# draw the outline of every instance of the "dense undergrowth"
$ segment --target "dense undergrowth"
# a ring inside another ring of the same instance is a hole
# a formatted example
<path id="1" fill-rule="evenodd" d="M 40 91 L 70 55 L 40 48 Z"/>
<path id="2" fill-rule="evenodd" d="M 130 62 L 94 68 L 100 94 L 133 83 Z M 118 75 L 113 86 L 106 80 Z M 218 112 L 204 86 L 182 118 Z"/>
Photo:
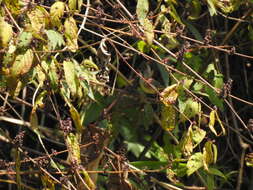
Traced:
<path id="1" fill-rule="evenodd" d="M 253 127 L 252 112 L 253 99 L 252 82 L 253 4 L 252 0 L 139 0 L 133 1 L 121 0 L 71 0 L 59 1 L 37 0 L 0 0 L 0 97 L 1 101 L 0 114 L 0 189 L 91 189 L 125 190 L 140 189 L 193 189 L 252 189 L 252 171 L 253 161 L 252 148 L 253 140 L 252 131 Z"/>

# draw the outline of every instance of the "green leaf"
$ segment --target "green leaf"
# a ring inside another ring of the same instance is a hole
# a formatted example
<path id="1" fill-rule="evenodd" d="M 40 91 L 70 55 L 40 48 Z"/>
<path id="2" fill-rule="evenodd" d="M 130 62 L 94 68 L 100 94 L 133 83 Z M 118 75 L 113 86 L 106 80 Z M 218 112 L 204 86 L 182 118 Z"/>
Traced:
<path id="1" fill-rule="evenodd" d="M 64 34 L 67 40 L 67 47 L 73 52 L 74 52 L 78 49 L 77 36 L 78 38 L 77 34 L 78 30 L 75 19 L 73 17 L 69 17 L 65 20 L 64 24 L 64 28 L 65 32 Z"/>
<path id="2" fill-rule="evenodd" d="M 227 177 L 219 170 L 218 169 L 213 167 L 209 167 L 208 172 L 209 173 L 213 175 L 215 175 L 221 177 L 226 180 L 227 180 Z"/>
<path id="3" fill-rule="evenodd" d="M 177 113 L 174 107 L 172 106 L 174 105 L 167 105 L 169 106 L 162 105 L 161 116 L 161 127 L 166 131 L 172 131 L 176 126 L 176 115 Z"/>
<path id="4" fill-rule="evenodd" d="M 147 0 L 138 0 L 137 2 L 136 11 L 137 17 L 141 25 L 144 25 L 144 20 L 146 19 L 149 9 L 149 1 Z"/>
<path id="5" fill-rule="evenodd" d="M 186 120 L 191 118 L 197 115 L 201 112 L 201 105 L 200 103 L 196 101 L 191 98 L 189 98 L 185 101 L 183 101 L 179 99 L 179 107 L 180 113 L 183 113 L 181 114 L 180 115 L 180 120 L 181 122 L 185 122 Z"/>
<path id="6" fill-rule="evenodd" d="M 192 138 L 194 142 L 194 148 L 202 142 L 206 135 L 206 131 L 205 131 L 197 126 L 193 126 L 192 129 Z"/>
<path id="7" fill-rule="evenodd" d="M 207 0 L 209 12 L 211 16 L 216 15 L 217 15 L 217 12 L 215 7 L 216 1 L 217 0 Z"/>
<path id="8" fill-rule="evenodd" d="M 189 19 L 194 20 L 198 19 L 200 15 L 201 11 L 201 4 L 199 0 L 192 0 L 190 3 L 191 6 L 190 11 L 190 15 L 188 17 Z"/>
<path id="9" fill-rule="evenodd" d="M 205 91 L 208 95 L 208 97 L 211 103 L 215 105 L 222 110 L 224 110 L 223 99 L 220 98 L 214 90 L 207 86 L 205 86 Z"/>
<path id="10" fill-rule="evenodd" d="M 33 37 L 31 32 L 26 32 L 24 31 L 19 35 L 18 40 L 17 48 L 25 48 L 29 47 Z"/>
<path id="11" fill-rule="evenodd" d="M 9 42 L 11 39 L 13 35 L 13 33 L 12 26 L 6 22 L 4 21 L 4 17 L 0 17 L 0 48 L 1 46 L 3 47 L 7 47 Z"/>
<path id="12" fill-rule="evenodd" d="M 200 152 L 196 152 L 198 153 L 193 154 L 189 159 L 187 163 L 187 175 L 189 176 L 195 172 L 202 167 L 203 167 L 203 158 L 204 158 L 202 153 Z"/>
<path id="13" fill-rule="evenodd" d="M 58 1 L 54 3 L 50 8 L 50 13 L 51 21 L 53 25 L 59 27 L 61 24 L 60 18 L 63 16 L 65 8 L 65 6 L 64 2 Z"/>
<path id="14" fill-rule="evenodd" d="M 71 61 L 64 61 L 63 63 L 63 67 L 65 75 L 65 79 L 70 90 L 72 95 L 75 96 L 77 95 L 77 93 L 79 81 L 76 75 L 75 66 L 73 62 Z"/>
<path id="15" fill-rule="evenodd" d="M 142 145 L 138 143 L 134 142 L 126 142 L 127 146 L 127 150 L 132 152 L 135 156 L 136 157 L 138 158 L 143 150 L 144 150 L 145 147 Z"/>
<path id="16" fill-rule="evenodd" d="M 46 30 L 46 33 L 49 41 L 48 44 L 50 50 L 54 50 L 57 48 L 55 47 L 60 47 L 66 44 L 65 43 L 65 42 L 62 35 L 58 32 L 53 30 Z"/>
<path id="17" fill-rule="evenodd" d="M 33 52 L 31 49 L 29 49 L 23 54 L 21 54 L 17 56 L 11 68 L 10 69 L 10 73 L 12 77 L 17 77 L 25 74 L 30 71 L 31 67 L 32 69 L 33 57 L 34 57 Z"/>

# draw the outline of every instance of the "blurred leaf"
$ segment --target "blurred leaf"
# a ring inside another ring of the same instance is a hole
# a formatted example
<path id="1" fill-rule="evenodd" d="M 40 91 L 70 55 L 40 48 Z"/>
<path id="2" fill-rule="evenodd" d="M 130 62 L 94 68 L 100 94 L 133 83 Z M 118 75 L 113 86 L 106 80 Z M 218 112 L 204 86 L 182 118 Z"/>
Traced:
<path id="1" fill-rule="evenodd" d="M 130 164 L 138 168 L 143 169 L 147 168 L 150 169 L 160 169 L 161 167 L 165 167 L 168 163 L 164 161 L 133 161 L 135 162 L 130 162 Z"/>
<path id="2" fill-rule="evenodd" d="M 65 8 L 65 6 L 64 2 L 58 1 L 54 3 L 50 8 L 50 13 L 51 21 L 53 25 L 59 27 L 61 24 L 60 18 L 63 16 Z"/>
<path id="3" fill-rule="evenodd" d="M 16 77 L 23 75 L 30 71 L 30 70 L 32 66 L 33 60 L 34 54 L 33 56 L 33 51 L 30 49 L 29 49 L 23 54 L 21 54 L 17 56 L 11 68 L 10 67 L 10 72 L 11 76 Z"/>
<path id="4" fill-rule="evenodd" d="M 143 22 L 144 34 L 146 38 L 147 43 L 150 45 L 152 45 L 152 44 L 154 37 L 153 25 L 152 25 L 151 21 L 146 18 Z"/>
<path id="5" fill-rule="evenodd" d="M 144 149 L 145 147 L 142 145 L 138 143 L 134 142 L 127 142 L 129 141 L 126 142 L 127 146 L 127 150 L 132 152 L 135 156 L 137 158 L 139 157 L 141 153 Z"/>
<path id="6" fill-rule="evenodd" d="M 217 111 L 213 110 L 210 112 L 209 119 L 209 124 L 208 125 L 210 130 L 217 136 L 218 136 L 218 135 L 214 127 L 216 119 L 215 112 Z"/>
<path id="7" fill-rule="evenodd" d="M 169 86 L 164 89 L 160 95 L 160 100 L 167 106 L 168 106 L 175 103 L 177 99 L 178 95 L 177 89 L 178 85 L 176 84 L 172 84 L 174 85 Z"/>
<path id="8" fill-rule="evenodd" d="M 220 98 L 214 90 L 207 86 L 205 86 L 205 91 L 208 95 L 208 97 L 211 103 L 215 105 L 223 111 L 224 110 L 223 99 Z"/>
<path id="9" fill-rule="evenodd" d="M 43 31 L 48 24 L 49 22 L 49 15 L 47 11 L 43 7 L 37 6 L 35 9 L 29 12 L 28 13 L 27 15 L 31 23 L 32 30 L 36 33 L 39 34 Z"/>
<path id="10" fill-rule="evenodd" d="M 217 149 L 216 145 L 211 142 L 212 141 L 207 141 L 205 144 L 204 148 L 203 149 L 203 162 L 205 170 L 208 170 L 208 166 L 211 164 L 212 164 L 216 163 L 217 157 Z"/>
<path id="11" fill-rule="evenodd" d="M 208 169 L 208 173 L 221 177 L 226 180 L 227 180 L 227 178 L 221 171 L 216 168 L 212 167 L 209 167 Z"/>
<path id="12" fill-rule="evenodd" d="M 13 33 L 12 26 L 5 21 L 4 18 L 5 17 L 0 17 L 0 48 L 1 46 L 3 47 L 7 47 L 9 42 L 11 39 L 13 35 Z"/>
<path id="13" fill-rule="evenodd" d="M 193 150 L 193 146 L 192 131 L 192 126 L 190 126 L 187 131 L 185 131 L 180 142 L 179 146 L 181 149 L 182 153 L 186 156 L 190 156 L 192 154 Z"/>
<path id="14" fill-rule="evenodd" d="M 179 109 L 181 114 L 180 115 L 180 121 L 183 122 L 187 121 L 187 119 L 189 119 L 197 115 L 201 112 L 201 105 L 200 103 L 196 101 L 191 98 L 189 98 L 185 101 L 183 101 L 179 99 Z"/>
<path id="15" fill-rule="evenodd" d="M 27 32 L 23 31 L 22 34 L 21 32 L 18 38 L 18 41 L 17 48 L 25 48 L 29 47 L 33 37 L 31 32 Z"/>
<path id="16" fill-rule="evenodd" d="M 208 6 L 209 11 L 211 16 L 216 15 L 217 15 L 217 12 L 215 6 L 216 0 L 207 0 Z"/>
<path id="17" fill-rule="evenodd" d="M 174 105 L 166 105 L 168 106 L 162 105 L 161 116 L 161 124 L 162 128 L 166 131 L 172 131 L 176 126 L 176 117 L 177 113 L 174 107 L 172 106 Z"/>
<path id="18" fill-rule="evenodd" d="M 179 24 L 184 25 L 182 21 L 175 8 L 173 4 L 171 3 L 168 5 L 170 6 L 169 13 L 172 18 L 176 20 Z"/>
<path id="19" fill-rule="evenodd" d="M 190 9 L 190 15 L 188 17 L 189 19 L 194 20 L 199 18 L 201 11 L 201 4 L 199 0 L 192 0 L 190 3 L 191 8 Z"/>
<path id="20" fill-rule="evenodd" d="M 150 47 L 145 41 L 141 40 L 137 42 L 137 48 L 140 52 L 144 53 L 148 53 L 150 51 Z"/>
<path id="21" fill-rule="evenodd" d="M 77 95 L 78 85 L 79 87 L 79 81 L 76 75 L 75 66 L 73 62 L 71 61 L 64 61 L 63 63 L 63 67 L 65 75 L 65 79 L 70 90 L 72 95 L 75 96 Z"/>
<path id="22" fill-rule="evenodd" d="M 149 9 L 149 1 L 147 0 L 139 0 L 137 1 L 136 12 L 137 16 L 139 21 L 141 25 L 144 25 L 144 20 L 146 19 Z"/>
<path id="23" fill-rule="evenodd" d="M 46 30 L 46 33 L 49 41 L 48 44 L 50 50 L 54 50 L 57 48 L 55 47 L 60 47 L 66 44 L 65 43 L 65 42 L 62 35 L 58 32 L 53 30 Z"/>
<path id="24" fill-rule="evenodd" d="M 80 149 L 78 139 L 76 135 L 72 133 L 69 133 L 66 138 L 67 139 L 65 139 L 68 151 L 68 157 L 67 161 L 70 163 L 74 163 L 73 162 L 77 164 L 78 166 L 81 162 L 80 155 Z"/>
<path id="25" fill-rule="evenodd" d="M 68 3 L 69 8 L 71 11 L 75 11 L 78 10 L 78 13 L 81 9 L 81 5 L 82 7 L 83 0 L 69 0 Z"/>
<path id="26" fill-rule="evenodd" d="M 73 105 L 71 103 L 70 107 L 70 111 L 71 117 L 72 118 L 76 128 L 77 134 L 80 135 L 83 129 L 82 123 L 80 115 Z"/>
<path id="27" fill-rule="evenodd" d="M 194 142 L 194 148 L 202 142 L 206 135 L 206 131 L 203 130 L 197 126 L 193 126 L 192 129 L 192 138 Z"/>
<path id="28" fill-rule="evenodd" d="M 198 152 L 196 153 L 191 156 L 190 157 L 187 163 L 187 175 L 189 176 L 195 172 L 202 167 L 203 167 L 203 160 L 204 158 L 202 153 L 200 152 Z"/>
<path id="29" fill-rule="evenodd" d="M 67 40 L 67 43 L 66 43 L 69 49 L 73 52 L 74 52 L 78 49 L 77 36 L 78 38 L 77 34 L 78 30 L 75 19 L 73 17 L 69 17 L 65 20 L 64 24 L 64 28 L 65 32 L 64 34 Z"/>
<path id="30" fill-rule="evenodd" d="M 220 119 L 216 110 L 212 110 L 210 113 L 209 120 L 209 125 L 208 125 L 210 130 L 217 136 L 219 136 L 221 134 L 225 135 L 226 133 L 225 129 Z M 222 131 L 220 134 L 217 134 L 217 131 L 215 129 L 215 124 L 216 120 L 218 121 Z"/>
<path id="31" fill-rule="evenodd" d="M 55 183 L 48 175 L 44 174 L 42 174 L 41 177 L 40 176 L 43 185 L 43 189 L 48 190 L 55 190 Z"/>

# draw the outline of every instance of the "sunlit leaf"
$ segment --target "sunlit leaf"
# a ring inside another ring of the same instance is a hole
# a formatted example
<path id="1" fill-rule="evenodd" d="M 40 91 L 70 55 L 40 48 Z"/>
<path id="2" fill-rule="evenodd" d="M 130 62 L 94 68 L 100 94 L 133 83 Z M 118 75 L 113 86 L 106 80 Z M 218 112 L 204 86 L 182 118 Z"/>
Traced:
<path id="1" fill-rule="evenodd" d="M 210 130 L 217 136 L 218 136 L 218 135 L 214 127 L 216 119 L 215 112 L 217 111 L 213 110 L 210 112 L 209 119 L 209 124 L 208 125 Z"/>
<path id="2" fill-rule="evenodd" d="M 32 67 L 33 59 L 34 55 L 32 50 L 30 49 L 29 49 L 23 54 L 21 54 L 17 56 L 11 68 L 10 69 L 10 73 L 13 77 L 17 77 L 25 74 L 30 71 L 30 70 Z"/>
<path id="3" fill-rule="evenodd" d="M 210 112 L 209 119 L 209 125 L 208 125 L 210 130 L 217 136 L 219 136 L 221 134 L 225 135 L 226 133 L 226 131 L 222 122 L 221 121 L 217 112 L 217 110 L 213 110 Z M 217 120 L 221 128 L 222 132 L 219 134 L 217 134 L 217 132 L 215 128 L 215 124 L 216 120 Z"/>
<path id="4" fill-rule="evenodd" d="M 174 85 L 169 86 L 164 89 L 160 95 L 160 99 L 166 106 L 167 104 L 167 106 L 175 103 L 177 99 L 178 95 L 177 89 L 178 85 L 176 84 L 172 84 Z"/>
<path id="5" fill-rule="evenodd" d="M 65 20 L 64 25 L 65 32 L 64 34 L 67 40 L 67 45 L 69 49 L 73 52 L 74 52 L 78 49 L 77 38 L 77 34 L 78 30 L 75 19 L 73 17 L 69 17 Z"/>
<path id="6" fill-rule="evenodd" d="M 33 37 L 31 32 L 26 32 L 24 31 L 19 35 L 18 40 L 17 48 L 24 48 L 29 47 L 29 46 L 32 41 L 32 39 Z"/>
<path id="7" fill-rule="evenodd" d="M 149 1 L 147 0 L 139 0 L 137 1 L 136 12 L 139 22 L 142 24 L 140 25 L 144 25 L 144 20 L 146 19 L 149 9 Z"/>
<path id="8" fill-rule="evenodd" d="M 48 24 L 49 22 L 48 20 L 49 16 L 48 12 L 42 7 L 38 6 L 33 10 L 27 13 L 29 19 L 31 23 L 32 30 L 36 33 L 41 33 L 41 31 L 43 31 Z"/>
<path id="9" fill-rule="evenodd" d="M 5 21 L 4 18 L 5 17 L 0 17 L 0 48 L 1 46 L 3 47 L 7 47 L 9 42 L 11 39 L 13 35 L 13 33 L 12 26 Z"/>
<path id="10" fill-rule="evenodd" d="M 71 162 L 76 162 L 76 164 L 80 164 L 81 162 L 80 153 L 80 149 L 78 139 L 76 135 L 72 133 L 69 133 L 66 138 L 65 141 L 66 139 L 66 143 L 68 150 L 68 162 L 73 163 Z"/>
<path id="11" fill-rule="evenodd" d="M 191 98 L 189 98 L 185 101 L 183 101 L 179 99 L 179 109 L 181 114 L 180 115 L 180 121 L 184 122 L 193 117 L 197 115 L 201 112 L 201 105 L 200 103 L 196 101 Z"/>
<path id="12" fill-rule="evenodd" d="M 50 48 L 48 49 L 53 50 L 57 49 L 56 48 L 56 47 L 60 47 L 66 44 L 65 43 L 65 42 L 62 35 L 58 32 L 53 30 L 46 30 L 46 33 L 49 41 L 48 44 Z"/>
<path id="13" fill-rule="evenodd" d="M 185 131 L 179 145 L 184 155 L 189 156 L 190 156 L 193 150 L 193 146 L 192 131 L 192 126 L 190 126 L 186 132 Z"/>
<path id="14" fill-rule="evenodd" d="M 207 0 L 208 6 L 209 11 L 211 16 L 216 15 L 217 15 L 217 11 L 215 6 L 216 0 Z"/>
<path id="15" fill-rule="evenodd" d="M 193 126 L 192 129 L 192 138 L 194 142 L 194 148 L 202 142 L 206 135 L 206 131 L 205 131 L 197 126 Z"/>
<path id="16" fill-rule="evenodd" d="M 58 28 L 61 24 L 60 18 L 63 16 L 65 8 L 65 6 L 64 2 L 58 1 L 56 2 L 50 7 L 50 11 L 51 21 L 54 26 L 58 26 Z"/>
<path id="17" fill-rule="evenodd" d="M 63 66 L 65 77 L 65 79 L 67 83 L 72 95 L 74 96 L 77 95 L 78 85 L 79 83 L 76 75 L 75 66 L 73 62 L 71 61 L 65 61 L 63 62 Z"/>
<path id="18" fill-rule="evenodd" d="M 216 145 L 211 142 L 212 141 L 207 141 L 205 144 L 205 145 L 203 149 L 203 155 L 204 167 L 207 171 L 208 170 L 208 166 L 211 164 L 212 164 L 216 163 L 217 157 L 217 149 Z"/>
<path id="19" fill-rule="evenodd" d="M 69 9 L 72 11 L 76 11 L 76 10 L 80 11 L 81 9 L 81 5 L 82 7 L 83 0 L 69 0 L 68 3 Z"/>
<path id="20" fill-rule="evenodd" d="M 204 158 L 202 153 L 200 152 L 198 152 L 196 153 L 191 156 L 190 157 L 187 163 L 187 174 L 188 176 L 192 174 L 202 167 L 203 167 L 203 160 Z"/>

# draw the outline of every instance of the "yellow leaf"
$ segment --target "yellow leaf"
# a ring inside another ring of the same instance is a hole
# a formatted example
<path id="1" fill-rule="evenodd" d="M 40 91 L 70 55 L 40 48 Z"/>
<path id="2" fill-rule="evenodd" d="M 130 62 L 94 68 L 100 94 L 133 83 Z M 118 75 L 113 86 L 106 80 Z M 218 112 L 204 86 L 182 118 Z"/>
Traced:
<path id="1" fill-rule="evenodd" d="M 55 2 L 51 7 L 50 10 L 50 14 L 52 23 L 54 26 L 58 26 L 59 27 L 61 25 L 60 18 L 63 16 L 65 8 L 65 4 L 63 2 L 59 1 Z"/>
<path id="2" fill-rule="evenodd" d="M 217 111 L 215 112 L 216 118 L 222 130 L 223 135 L 226 135 L 226 131 L 223 124 L 220 119 L 218 114 Z"/>
<path id="3" fill-rule="evenodd" d="M 76 161 L 77 164 L 80 164 L 81 163 L 80 152 L 79 142 L 78 141 L 77 136 L 72 133 L 69 133 L 66 138 L 66 143 L 68 151 L 69 149 L 68 159 L 66 159 L 70 162 Z"/>
<path id="4" fill-rule="evenodd" d="M 81 9 L 81 5 L 82 7 L 83 0 L 69 0 L 68 3 L 69 8 L 71 11 L 75 11 L 78 10 L 78 13 Z"/>
<path id="5" fill-rule="evenodd" d="M 13 35 L 13 33 L 12 26 L 6 22 L 5 22 L 3 17 L 0 17 L 0 48 L 1 46 L 3 47 L 7 47 L 9 42 L 11 39 Z"/>
<path id="6" fill-rule="evenodd" d="M 212 141 L 207 141 L 205 144 L 204 148 L 203 149 L 203 155 L 204 159 L 203 160 L 204 164 L 204 168 L 207 170 L 208 170 L 208 166 L 211 164 L 212 164 L 216 163 L 217 157 L 217 149 L 216 145 L 211 142 Z"/>
<path id="7" fill-rule="evenodd" d="M 217 136 L 218 136 L 216 131 L 214 127 L 216 119 L 215 118 L 216 113 L 215 115 L 216 111 L 217 110 L 213 110 L 210 112 L 209 119 L 209 124 L 208 125 L 210 130 Z"/>
<path id="8" fill-rule="evenodd" d="M 32 51 L 33 50 L 29 49 L 23 54 L 21 54 L 17 56 L 11 68 L 10 69 L 10 75 L 13 77 L 17 77 L 21 75 L 23 75 L 30 71 L 31 67 L 32 67 L 33 59 L 34 56 Z"/>
<path id="9" fill-rule="evenodd" d="M 171 131 L 175 128 L 176 124 L 176 112 L 175 108 L 171 105 L 165 106 L 163 104 L 161 114 L 161 124 L 162 128 L 166 131 Z"/>
<path id="10" fill-rule="evenodd" d="M 78 48 L 77 37 L 78 37 L 77 35 L 78 29 L 74 18 L 73 17 L 69 17 L 65 20 L 64 25 L 65 33 L 64 33 L 67 40 L 67 45 L 69 49 L 73 52 L 75 52 Z"/>
<path id="11" fill-rule="evenodd" d="M 74 96 L 77 95 L 78 89 L 78 82 L 75 69 L 74 63 L 70 61 L 65 61 L 64 60 L 63 65 L 65 76 L 66 81 L 68 86 L 70 90 L 72 95 Z"/>
<path id="12" fill-rule="evenodd" d="M 160 100 L 167 106 L 168 106 L 175 103 L 177 99 L 178 95 L 177 89 L 178 85 L 177 84 L 173 84 L 173 85 L 166 87 L 160 95 Z"/>
<path id="13" fill-rule="evenodd" d="M 48 20 L 49 16 L 48 12 L 43 8 L 38 6 L 33 10 L 27 13 L 29 19 L 30 19 L 32 30 L 36 33 L 41 33 L 41 32 L 46 26 L 47 24 L 48 26 Z"/>

